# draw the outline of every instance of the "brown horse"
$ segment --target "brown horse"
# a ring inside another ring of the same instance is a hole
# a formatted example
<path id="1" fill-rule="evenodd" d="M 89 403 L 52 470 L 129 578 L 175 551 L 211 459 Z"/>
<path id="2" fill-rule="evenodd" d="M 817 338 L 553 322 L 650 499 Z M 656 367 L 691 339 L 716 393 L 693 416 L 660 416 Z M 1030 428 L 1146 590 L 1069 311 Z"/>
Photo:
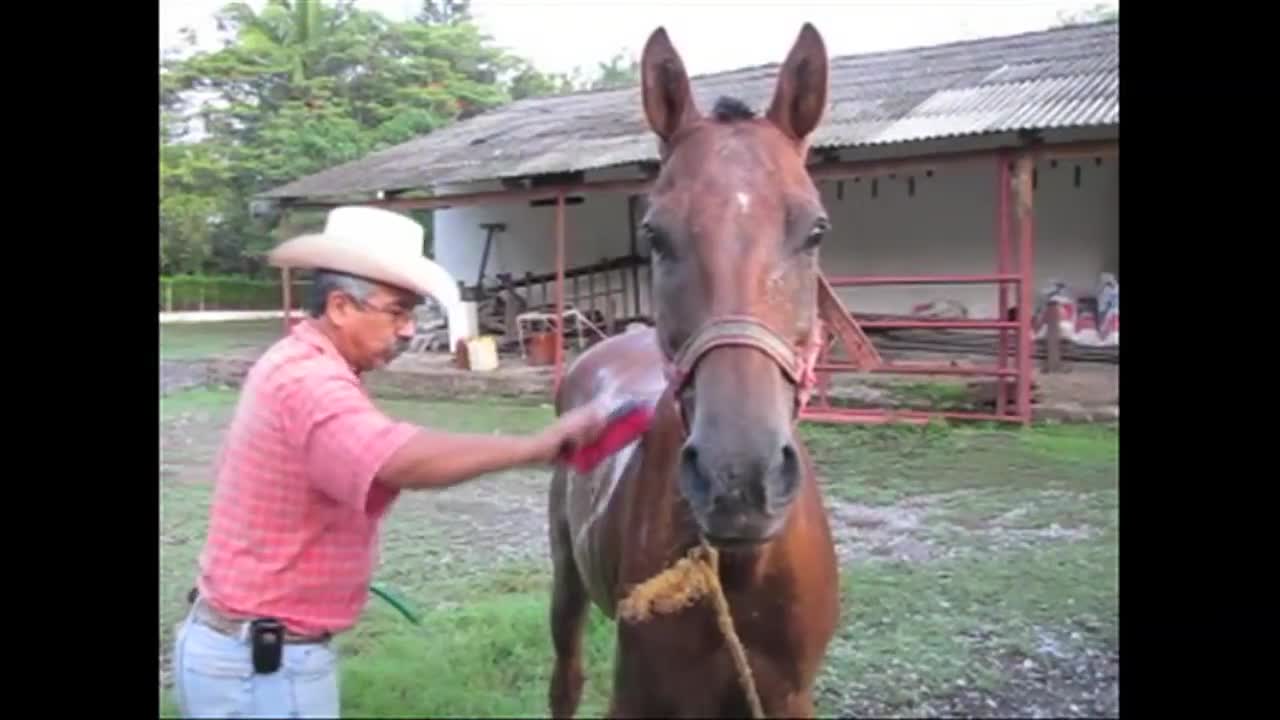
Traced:
<path id="1" fill-rule="evenodd" d="M 572 716 L 578 707 L 583 682 L 581 637 L 590 602 L 616 620 L 619 602 L 633 587 L 662 572 L 704 540 L 718 550 L 721 582 L 766 715 L 812 716 L 812 685 L 839 616 L 838 573 L 833 543 L 812 464 L 794 428 L 812 379 L 818 323 L 816 303 L 819 242 L 829 227 L 820 196 L 805 167 L 809 136 L 824 115 L 828 85 L 828 57 L 819 32 L 806 23 L 780 70 L 771 106 L 761 118 L 736 99 L 721 98 L 708 118 L 698 112 L 682 61 L 661 27 L 649 37 L 642 58 L 642 98 L 646 117 L 659 142 L 661 167 L 641 229 L 652 247 L 655 329 L 631 332 L 605 340 L 582 355 L 569 370 L 555 400 L 559 413 L 600 396 L 655 402 L 655 418 L 645 436 L 585 475 L 560 467 L 552 480 L 549 513 L 554 582 L 550 619 L 556 659 L 548 696 L 553 716 Z M 707 601 L 639 623 L 619 622 L 610 716 L 745 716 L 750 708 L 712 610 Z"/>

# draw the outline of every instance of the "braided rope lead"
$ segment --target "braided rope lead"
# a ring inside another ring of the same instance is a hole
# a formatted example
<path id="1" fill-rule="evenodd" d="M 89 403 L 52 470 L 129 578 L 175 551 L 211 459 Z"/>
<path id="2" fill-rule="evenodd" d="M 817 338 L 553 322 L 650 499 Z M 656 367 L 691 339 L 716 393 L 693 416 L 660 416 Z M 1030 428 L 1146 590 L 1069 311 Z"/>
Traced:
<path id="1" fill-rule="evenodd" d="M 765 716 L 745 651 L 735 629 L 731 613 L 719 579 L 718 552 L 703 539 L 698 547 L 694 548 L 671 568 L 635 587 L 619 606 L 619 616 L 630 622 L 643 622 L 655 613 L 664 614 L 674 612 L 690 605 L 703 595 L 710 595 L 716 616 L 718 626 L 723 634 L 754 720 L 762 720 Z"/>
<path id="2" fill-rule="evenodd" d="M 704 539 L 701 544 L 701 548 L 707 559 L 705 567 L 713 590 L 711 597 L 715 607 L 718 625 L 724 635 L 737 671 L 738 677 L 749 702 L 753 720 L 760 720 L 765 717 L 745 651 L 736 632 L 730 610 L 719 579 L 718 554 L 715 549 L 709 546 Z"/>

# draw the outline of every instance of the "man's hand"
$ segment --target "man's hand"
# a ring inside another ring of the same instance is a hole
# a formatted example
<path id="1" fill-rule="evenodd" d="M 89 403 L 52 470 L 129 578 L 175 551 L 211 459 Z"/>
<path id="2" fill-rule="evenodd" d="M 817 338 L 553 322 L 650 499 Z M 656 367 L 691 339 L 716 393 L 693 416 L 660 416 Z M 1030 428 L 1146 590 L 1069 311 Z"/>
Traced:
<path id="1" fill-rule="evenodd" d="M 598 399 L 588 404 L 569 411 L 557 419 L 556 422 L 539 435 L 539 459 L 546 463 L 554 462 L 562 452 L 589 445 L 602 434 L 606 427 L 610 409 Z"/>

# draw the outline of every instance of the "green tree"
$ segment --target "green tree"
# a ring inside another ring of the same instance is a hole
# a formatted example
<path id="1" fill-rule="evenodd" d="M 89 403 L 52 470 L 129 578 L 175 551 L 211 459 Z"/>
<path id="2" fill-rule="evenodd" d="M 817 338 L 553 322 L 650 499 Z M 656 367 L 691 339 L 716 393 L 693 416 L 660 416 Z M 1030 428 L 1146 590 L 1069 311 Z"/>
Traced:
<path id="1" fill-rule="evenodd" d="M 638 84 L 640 79 L 640 67 L 638 58 L 621 52 L 614 55 L 608 63 L 598 63 L 599 74 L 589 82 L 589 89 L 597 90 L 630 87 Z"/>
<path id="2" fill-rule="evenodd" d="M 635 84 L 639 66 L 625 54 L 618 54 L 588 78 L 578 68 L 569 74 L 543 74 L 526 60 L 504 53 L 470 19 L 469 1 L 428 0 L 418 17 L 401 23 L 356 7 L 353 0 L 268 0 L 259 12 L 241 0 L 226 5 L 214 15 L 222 42 L 217 49 L 195 52 L 194 38 L 187 38 L 187 53 L 168 53 L 161 59 L 161 225 L 160 264 L 162 272 L 258 272 L 263 251 L 279 240 L 278 217 L 254 218 L 249 201 L 258 192 L 433 131 L 448 124 L 518 98 Z"/>
<path id="3" fill-rule="evenodd" d="M 619 51 L 607 62 L 597 63 L 597 74 L 588 77 L 580 67 L 575 67 L 571 73 L 542 73 L 528 63 L 520 63 L 510 82 L 509 93 L 513 99 L 541 96 L 565 94 L 588 90 L 602 90 L 631 87 L 639 83 L 639 60 L 629 53 Z"/>
<path id="4" fill-rule="evenodd" d="M 509 94 L 514 101 L 522 98 L 567 94 L 581 89 L 575 85 L 575 78 L 563 73 L 543 73 L 530 64 L 522 62 L 518 65 L 509 83 Z"/>
<path id="5" fill-rule="evenodd" d="M 182 103 L 196 93 L 206 98 L 192 114 L 208 135 L 200 144 L 201 152 L 224 160 L 223 174 L 212 184 L 165 182 L 162 191 L 170 209 L 164 227 L 190 234 L 192 244 L 206 249 L 199 262 L 217 261 L 220 266 L 253 267 L 253 262 L 240 262 L 272 244 L 271 228 L 252 221 L 247 201 L 257 192 L 429 132 L 467 114 L 482 111 L 511 99 L 498 79 L 519 63 L 496 48 L 474 25 L 459 18 L 447 23 L 393 22 L 377 13 L 359 10 L 352 2 L 322 3 L 311 0 L 270 0 L 259 13 L 243 2 L 230 3 L 215 15 L 225 40 L 221 48 L 161 62 L 162 144 L 166 150 L 184 138 Z M 186 267 L 197 260 L 170 232 L 170 241 L 162 241 L 162 267 Z M 172 175 L 191 154 L 186 150 L 166 153 L 161 174 Z M 212 218 L 196 232 L 196 216 Z M 455 3 L 446 12 L 465 12 Z"/>
<path id="6" fill-rule="evenodd" d="M 1112 20 L 1119 20 L 1119 8 L 1105 3 L 1097 3 L 1090 7 L 1075 12 L 1061 11 L 1057 13 L 1057 21 L 1053 26 L 1059 28 Z"/>
<path id="7" fill-rule="evenodd" d="M 171 144 L 162 147 L 160 161 L 161 200 L 160 205 L 160 269 L 162 273 L 197 273 L 205 270 L 214 253 L 214 239 L 217 229 L 219 214 L 229 199 L 225 191 L 219 192 L 218 188 L 224 187 L 229 170 L 226 160 L 220 156 L 215 146 L 208 144 Z"/>

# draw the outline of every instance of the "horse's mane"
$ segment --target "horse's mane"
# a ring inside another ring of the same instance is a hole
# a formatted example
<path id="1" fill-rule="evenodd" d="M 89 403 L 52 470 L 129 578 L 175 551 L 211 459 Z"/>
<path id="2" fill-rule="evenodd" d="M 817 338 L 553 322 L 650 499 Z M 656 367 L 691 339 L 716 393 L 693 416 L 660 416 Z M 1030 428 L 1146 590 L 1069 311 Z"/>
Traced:
<path id="1" fill-rule="evenodd" d="M 738 121 L 755 119 L 755 112 L 744 102 L 738 98 L 730 96 L 722 96 L 717 99 L 712 112 L 712 116 L 716 122 L 731 123 Z"/>

